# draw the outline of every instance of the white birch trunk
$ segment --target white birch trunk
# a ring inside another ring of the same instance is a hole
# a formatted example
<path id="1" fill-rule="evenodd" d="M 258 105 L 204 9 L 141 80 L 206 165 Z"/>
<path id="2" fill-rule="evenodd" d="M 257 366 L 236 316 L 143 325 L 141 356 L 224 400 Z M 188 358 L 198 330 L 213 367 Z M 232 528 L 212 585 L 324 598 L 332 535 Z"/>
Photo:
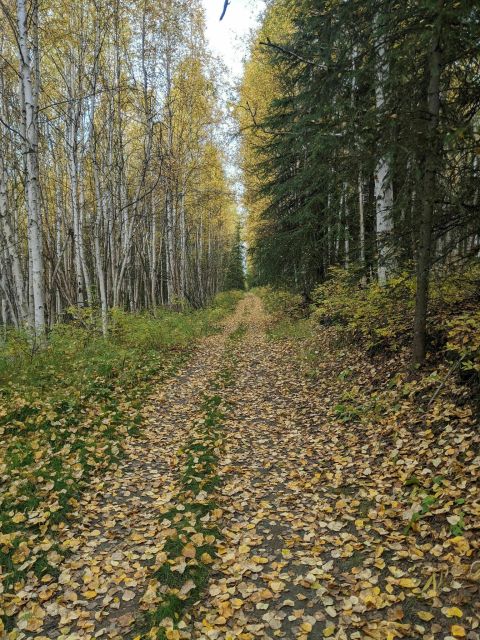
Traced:
<path id="1" fill-rule="evenodd" d="M 33 318 L 35 335 L 40 337 L 44 330 L 45 324 L 45 308 L 44 275 L 41 218 L 39 189 L 38 138 L 38 114 L 32 75 L 32 57 L 28 41 L 27 26 L 27 17 L 25 0 L 17 0 L 18 41 L 20 56 L 20 67 L 21 93 L 23 97 L 23 112 L 25 127 L 25 149 L 27 157 L 26 185 L 27 205 L 28 244 L 31 266 L 31 285 L 33 301 Z M 38 52 L 33 52 L 34 61 L 38 56 Z"/>
<path id="2" fill-rule="evenodd" d="M 8 217 L 7 188 L 5 167 L 2 159 L 0 156 L 0 229 L 3 233 L 3 238 L 5 243 L 8 259 L 10 265 L 15 288 L 16 304 L 16 320 L 20 326 L 28 319 L 28 314 L 27 301 L 25 297 L 25 283 L 18 246 L 14 231 L 11 226 Z"/>
<path id="3" fill-rule="evenodd" d="M 374 186 L 376 209 L 376 227 L 378 254 L 378 261 L 377 274 L 379 283 L 384 287 L 391 269 L 391 259 L 389 245 L 389 237 L 393 228 L 391 216 L 393 205 L 393 187 L 391 179 L 391 171 L 390 160 L 387 153 L 380 148 L 376 166 L 374 180 Z M 388 79 L 389 69 L 384 38 L 380 32 L 381 26 L 381 15 L 377 14 L 375 22 L 377 55 L 375 96 L 377 112 L 380 118 L 385 107 L 385 84 Z"/>

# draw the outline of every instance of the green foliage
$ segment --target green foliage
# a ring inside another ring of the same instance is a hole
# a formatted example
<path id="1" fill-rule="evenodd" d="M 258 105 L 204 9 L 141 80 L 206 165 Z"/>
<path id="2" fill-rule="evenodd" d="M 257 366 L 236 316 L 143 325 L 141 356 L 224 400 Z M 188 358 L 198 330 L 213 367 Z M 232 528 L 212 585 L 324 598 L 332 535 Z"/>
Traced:
<path id="1" fill-rule="evenodd" d="M 354 294 L 361 308 L 347 312 L 349 330 L 367 336 L 373 346 L 387 344 L 403 331 L 413 314 L 411 290 L 414 266 L 420 255 L 420 237 L 428 250 L 429 259 L 416 265 L 427 283 L 440 263 L 444 269 L 454 269 L 459 257 L 473 263 L 478 256 L 478 167 L 473 157 L 477 142 L 476 117 L 465 118 L 465 113 L 476 114 L 480 91 L 476 58 L 470 54 L 479 38 L 480 22 L 472 2 L 414 3 L 303 0 L 291 3 L 289 27 L 260 31 L 262 44 L 253 49 L 252 60 L 260 70 L 267 65 L 276 80 L 262 109 L 252 109 L 249 91 L 243 91 L 242 107 L 254 124 L 241 122 L 247 130 L 243 153 L 247 176 L 247 202 L 253 221 L 250 245 L 253 280 L 258 285 L 272 284 L 297 291 L 311 292 L 317 284 L 328 279 L 331 266 L 348 268 L 359 284 L 377 273 L 383 285 L 383 266 L 389 276 L 397 271 L 386 298 L 381 290 L 368 287 L 368 297 Z M 441 33 L 441 107 L 437 124 L 425 117 L 433 41 L 436 25 Z M 420 285 L 417 308 L 417 359 L 422 360 L 425 293 Z M 388 176 L 383 187 L 392 186 L 392 203 L 379 200 L 379 160 L 384 161 Z M 432 203 L 435 235 L 421 236 L 424 205 Z M 384 205 L 390 230 L 382 235 L 376 218 Z M 425 165 L 433 161 L 432 187 L 427 187 Z M 282 8 L 283 1 L 273 0 L 264 18 L 268 21 L 274 7 Z M 370 333 L 365 318 L 373 313 L 376 329 Z M 252 86 L 251 71 L 247 70 L 246 85 Z M 407 296 L 404 306 L 400 304 L 403 290 Z M 400 315 L 389 319 L 389 310 Z M 271 30 L 277 34 L 269 44 Z M 457 71 L 461 59 L 462 74 Z M 385 300 L 388 308 L 379 308 Z"/>
<path id="2" fill-rule="evenodd" d="M 259 295 L 260 295 L 269 314 L 270 318 L 270 324 L 267 330 L 267 336 L 271 339 L 275 340 L 288 338 L 297 340 L 306 338 L 311 335 L 311 324 L 306 317 L 306 308 L 302 298 L 299 294 L 292 293 L 286 290 L 276 289 L 269 287 L 261 287 L 254 290 Z"/>
<path id="3" fill-rule="evenodd" d="M 376 282 L 364 287 L 358 284 L 358 280 L 349 272 L 340 268 L 330 269 L 330 279 L 315 289 L 313 296 L 315 307 L 312 318 L 323 324 L 334 324 L 340 326 L 343 334 L 351 338 L 361 337 L 367 341 L 369 347 L 388 346 L 393 349 L 398 346 L 397 339 L 400 335 L 408 332 L 411 326 L 414 302 L 414 280 L 406 273 L 391 279 L 385 287 L 380 287 Z"/>
<path id="4" fill-rule="evenodd" d="M 255 293 L 261 297 L 264 303 L 266 310 L 276 319 L 287 317 L 291 319 L 299 319 L 305 315 L 301 296 L 286 290 L 276 289 L 266 286 L 255 289 Z"/>
<path id="5" fill-rule="evenodd" d="M 230 290 L 234 289 L 243 290 L 245 286 L 244 257 L 244 253 L 239 224 L 237 227 L 235 241 L 231 249 L 228 261 L 224 285 L 225 289 Z"/>
<path id="6" fill-rule="evenodd" d="M 412 327 L 415 299 L 415 279 L 406 272 L 391 278 L 383 288 L 375 282 L 364 285 L 359 281 L 356 272 L 333 267 L 329 272 L 329 279 L 315 289 L 313 295 L 312 320 L 325 325 L 335 325 L 339 333 L 345 340 L 362 339 L 368 348 L 394 351 L 402 346 Z M 468 312 L 450 320 L 457 307 L 470 303 L 476 299 L 479 274 L 479 265 L 473 264 L 468 269 L 447 274 L 439 271 L 431 286 L 431 312 L 429 318 L 429 327 L 432 333 L 443 333 L 449 326 L 448 349 L 464 357 L 466 366 L 474 369 L 479 357 L 478 328 L 480 324 L 478 312 Z"/>
<path id="7" fill-rule="evenodd" d="M 50 397 L 58 393 L 62 396 L 65 388 L 87 385 L 98 376 L 115 378 L 129 376 L 137 369 L 137 356 L 153 356 L 153 370 L 157 366 L 159 353 L 186 347 L 195 339 L 215 329 L 216 325 L 237 303 L 243 294 L 239 291 L 228 291 L 217 295 L 210 307 L 200 310 L 187 310 L 181 313 L 158 308 L 155 314 L 129 314 L 117 309 L 112 311 L 111 327 L 108 339 L 102 337 L 98 322 L 93 319 L 89 310 L 76 311 L 76 317 L 69 324 L 59 324 L 54 326 L 44 349 L 33 352 L 27 335 L 22 332 L 12 332 L 7 342 L 0 346 L 0 386 L 6 395 L 20 387 L 23 395 L 28 397 L 44 392 Z"/>
<path id="8" fill-rule="evenodd" d="M 461 359 L 463 369 L 474 374 L 480 379 L 480 311 L 476 310 L 471 310 L 456 317 L 448 323 L 448 336 L 447 349 Z"/>

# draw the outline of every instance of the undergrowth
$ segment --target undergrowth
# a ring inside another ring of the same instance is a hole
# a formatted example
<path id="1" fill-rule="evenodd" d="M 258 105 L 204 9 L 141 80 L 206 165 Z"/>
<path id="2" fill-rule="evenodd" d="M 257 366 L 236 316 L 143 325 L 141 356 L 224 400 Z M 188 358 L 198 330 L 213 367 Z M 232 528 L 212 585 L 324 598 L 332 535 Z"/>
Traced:
<path id="1" fill-rule="evenodd" d="M 355 271 L 351 272 L 337 268 L 331 270 L 330 277 L 326 282 L 318 286 L 313 293 L 312 320 L 325 326 L 335 326 L 339 337 L 346 342 L 360 340 L 369 351 L 394 352 L 409 344 L 412 332 L 415 300 L 415 279 L 405 272 L 390 279 L 384 288 L 377 283 L 361 284 Z M 465 355 L 465 359 L 473 366 L 472 359 L 480 357 L 480 344 L 474 335 L 480 327 L 480 318 L 478 310 L 480 302 L 480 262 L 461 270 L 448 273 L 440 272 L 432 276 L 428 322 L 429 348 L 431 352 L 446 346 L 446 342 L 450 340 L 450 351 Z"/>
<path id="2" fill-rule="evenodd" d="M 373 356 L 376 352 L 383 355 L 399 353 L 410 346 L 413 324 L 415 297 L 415 279 L 405 272 L 390 279 L 384 288 L 375 282 L 367 284 L 363 283 L 355 269 L 349 271 L 339 268 L 332 268 L 328 279 L 313 291 L 311 304 L 307 314 L 302 298 L 297 294 L 265 287 L 256 290 L 263 300 L 272 320 L 268 335 L 273 339 L 290 338 L 314 338 L 316 330 L 320 326 L 333 328 L 332 337 L 339 346 L 355 343 L 360 345 Z M 465 376 L 478 384 L 480 379 L 480 262 L 465 269 L 459 269 L 446 274 L 440 271 L 432 276 L 428 322 L 429 354 L 431 360 L 440 357 L 447 362 L 458 363 L 458 368 Z"/>
<path id="3" fill-rule="evenodd" d="M 112 313 L 110 337 L 103 339 L 94 318 L 84 314 L 69 324 L 55 326 L 44 349 L 32 353 L 27 337 L 13 332 L 0 350 L 0 478 L 2 485 L 0 496 L 0 579 L 3 590 L 0 602 L 0 619 L 9 620 L 9 602 L 25 583 L 48 575 L 55 576 L 62 558 L 68 551 L 56 542 L 56 533 L 78 505 L 78 499 L 90 476 L 117 462 L 122 453 L 122 441 L 127 434 L 135 435 L 141 426 L 142 416 L 141 409 L 154 384 L 171 375 L 187 356 L 198 338 L 216 329 L 218 323 L 236 304 L 242 294 L 233 292 L 219 295 L 212 307 L 205 310 L 179 313 L 160 309 L 155 316 L 127 314 L 117 310 Z"/>
<path id="4" fill-rule="evenodd" d="M 262 298 L 265 308 L 269 315 L 270 321 L 266 332 L 269 339 L 275 340 L 284 338 L 299 339 L 304 339 L 310 337 L 312 326 L 307 316 L 309 310 L 305 305 L 301 296 L 285 291 L 273 289 L 269 287 L 255 288 L 254 292 Z"/>

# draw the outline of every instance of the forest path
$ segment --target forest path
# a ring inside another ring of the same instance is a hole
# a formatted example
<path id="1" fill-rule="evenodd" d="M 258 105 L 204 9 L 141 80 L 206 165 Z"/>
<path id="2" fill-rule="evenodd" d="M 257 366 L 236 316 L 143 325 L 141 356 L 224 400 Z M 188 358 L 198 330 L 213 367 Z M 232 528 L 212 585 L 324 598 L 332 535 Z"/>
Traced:
<path id="1" fill-rule="evenodd" d="M 295 339 L 270 339 L 268 319 L 257 296 L 249 296 L 245 300 L 245 336 L 235 343 L 235 376 L 225 395 L 231 408 L 223 425 L 224 450 L 220 460 L 218 502 L 224 511 L 222 535 L 206 594 L 188 618 L 188 628 L 175 638 L 205 640 L 267 640 L 374 639 L 378 640 L 447 638 L 466 637 L 478 640 L 478 618 L 472 608 L 479 585 L 460 578 L 466 572 L 461 553 L 472 554 L 464 537 L 440 544 L 441 519 L 433 522 L 429 534 L 409 535 L 405 527 L 405 483 L 396 465 L 395 448 L 402 442 L 386 420 L 368 422 L 345 420 L 335 415 L 342 406 L 342 379 L 348 366 L 364 367 L 358 379 L 372 375 L 372 364 L 354 362 L 347 350 L 321 354 L 316 360 L 315 377 L 307 377 L 301 363 L 301 349 L 309 346 Z M 420 460 L 425 450 L 418 447 L 418 428 L 402 433 L 408 453 L 416 451 Z"/>
<path id="2" fill-rule="evenodd" d="M 225 450 L 221 465 L 220 503 L 225 511 L 225 529 L 208 594 L 193 615 L 190 638 L 322 638 L 324 629 L 330 634 L 329 621 L 338 616 L 328 586 L 321 586 L 318 581 L 332 571 L 333 563 L 321 560 L 321 554 L 332 542 L 335 549 L 348 541 L 349 533 L 337 534 L 349 523 L 340 521 L 329 500 L 318 489 L 326 483 L 325 471 L 338 463 L 337 471 L 326 473 L 329 478 L 341 479 L 341 460 L 332 456 L 331 449 L 337 441 L 335 434 L 323 432 L 320 443 L 318 426 L 322 415 L 322 396 L 312 395 L 311 383 L 300 373 L 293 343 L 271 341 L 265 336 L 269 321 L 258 298 L 250 296 L 246 335 L 236 350 L 236 373 L 233 387 L 227 394 L 233 408 L 225 422 Z"/>
<path id="3" fill-rule="evenodd" d="M 217 540 L 207 584 L 200 597 L 183 615 L 179 627 L 161 617 L 169 630 L 165 633 L 158 628 L 143 638 L 175 640 L 275 640 L 315 640 L 332 637 L 338 640 L 455 637 L 478 640 L 473 614 L 466 611 L 475 600 L 476 584 L 454 579 L 464 571 L 455 545 L 469 545 L 461 536 L 441 546 L 433 539 L 405 534 L 403 487 L 391 454 L 393 446 L 390 432 L 377 424 L 333 420 L 331 407 L 337 405 L 337 383 L 349 362 L 348 352 L 329 362 L 327 357 L 318 360 L 315 380 L 305 377 L 298 360 L 299 341 L 269 339 L 269 320 L 258 297 L 248 293 L 227 322 L 224 333 L 206 338 L 187 368 L 155 394 L 150 419 L 139 437 L 127 442 L 127 456 L 117 471 L 101 478 L 83 498 L 77 510 L 83 519 L 65 529 L 64 540 L 75 552 L 63 563 L 59 590 L 53 595 L 35 594 L 45 617 L 38 633 L 19 636 L 39 639 L 81 640 L 135 638 L 145 610 L 155 610 L 174 583 L 156 582 L 152 573 L 170 562 L 164 558 L 172 523 L 186 511 L 181 496 L 181 469 L 185 462 L 185 449 L 199 425 L 205 424 L 205 396 L 222 398 L 221 435 L 213 439 L 219 484 L 212 488 L 216 505 L 214 519 L 223 534 Z M 202 552 L 195 528 L 187 525 L 180 535 L 182 542 L 170 563 L 170 574 L 189 594 L 192 587 L 178 568 L 184 560 L 195 563 Z M 446 553 L 456 573 L 449 574 L 441 554 Z"/>

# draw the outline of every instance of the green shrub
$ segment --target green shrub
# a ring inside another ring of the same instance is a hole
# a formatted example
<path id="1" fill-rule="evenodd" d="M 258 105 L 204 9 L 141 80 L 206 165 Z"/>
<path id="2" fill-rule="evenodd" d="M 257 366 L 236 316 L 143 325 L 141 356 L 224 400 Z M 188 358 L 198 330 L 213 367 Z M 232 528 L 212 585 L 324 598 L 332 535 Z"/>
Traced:
<path id="1" fill-rule="evenodd" d="M 448 334 L 447 349 L 457 358 L 461 361 L 463 370 L 470 372 L 480 379 L 480 310 L 471 310 L 456 317 L 448 323 Z"/>
<path id="2" fill-rule="evenodd" d="M 329 280 L 316 288 L 313 294 L 314 306 L 313 319 L 323 324 L 340 326 L 345 336 L 352 339 L 359 337 L 366 340 L 369 347 L 388 344 L 393 348 L 399 335 L 408 332 L 412 323 L 414 299 L 414 280 L 407 274 L 401 274 L 391 279 L 385 287 L 381 287 L 376 282 L 363 287 L 354 274 L 339 268 L 331 269 Z"/>
<path id="3" fill-rule="evenodd" d="M 415 278 L 407 272 L 398 274 L 390 279 L 383 288 L 377 282 L 363 284 L 355 270 L 347 271 L 341 268 L 332 268 L 328 280 L 316 288 L 313 293 L 314 306 L 312 316 L 315 321 L 327 325 L 336 325 L 340 333 L 346 340 L 363 339 L 369 348 L 386 348 L 393 351 L 399 348 L 406 339 L 410 340 L 413 324 L 415 301 Z M 436 333 L 441 336 L 443 347 L 447 328 L 454 332 L 451 339 L 462 333 L 462 325 L 467 316 L 460 316 L 456 332 L 448 323 L 457 306 L 463 306 L 478 297 L 480 278 L 480 265 L 474 265 L 465 270 L 459 270 L 447 274 L 440 272 L 433 275 L 430 290 L 430 311 L 428 320 L 431 333 Z M 476 350 L 473 334 L 478 326 L 478 317 L 468 316 L 471 320 L 466 324 L 472 328 L 472 336 L 464 338 L 474 352 Z M 471 362 L 466 354 L 465 361 Z"/>
<path id="4" fill-rule="evenodd" d="M 301 295 L 284 290 L 276 289 L 269 287 L 263 287 L 255 290 L 255 293 L 261 297 L 268 313 L 272 315 L 274 320 L 290 319 L 295 320 L 302 318 L 305 314 L 305 309 Z"/>

